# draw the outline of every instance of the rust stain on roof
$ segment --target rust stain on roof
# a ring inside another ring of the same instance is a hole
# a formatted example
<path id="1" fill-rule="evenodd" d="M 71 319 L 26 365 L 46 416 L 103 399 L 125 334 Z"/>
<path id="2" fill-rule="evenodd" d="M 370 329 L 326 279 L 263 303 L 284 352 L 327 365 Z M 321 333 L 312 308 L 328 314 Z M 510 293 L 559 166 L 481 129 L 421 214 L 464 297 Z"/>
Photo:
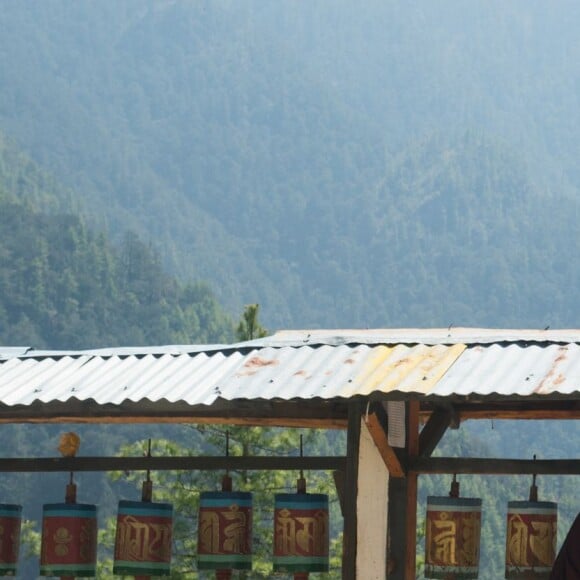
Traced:
<path id="1" fill-rule="evenodd" d="M 553 381 L 554 386 L 560 385 L 560 384 L 564 383 L 566 379 L 564 375 L 563 374 L 559 374 L 557 378 Z"/>
<path id="2" fill-rule="evenodd" d="M 258 356 L 254 356 L 244 363 L 244 367 L 250 368 L 255 367 L 259 367 L 274 366 L 279 364 L 279 361 L 276 359 L 265 359 Z"/>
<path id="3" fill-rule="evenodd" d="M 407 358 L 403 358 L 395 362 L 393 365 L 394 368 L 397 368 L 401 366 L 405 365 L 409 363 L 409 358 L 405 357 Z"/>
<path id="4" fill-rule="evenodd" d="M 565 378 L 562 373 L 558 374 L 557 378 L 553 379 L 556 374 L 558 366 L 567 359 L 568 350 L 566 346 L 560 346 L 558 355 L 554 360 L 550 368 L 535 390 L 535 392 L 539 394 L 552 391 L 549 387 L 550 385 L 556 386 L 564 382 Z"/>
<path id="5" fill-rule="evenodd" d="M 260 369 L 266 367 L 270 367 L 279 365 L 280 361 L 276 359 L 268 359 L 258 356 L 253 356 L 246 361 L 243 366 L 241 371 L 236 374 L 237 377 L 252 376 L 256 374 Z"/>

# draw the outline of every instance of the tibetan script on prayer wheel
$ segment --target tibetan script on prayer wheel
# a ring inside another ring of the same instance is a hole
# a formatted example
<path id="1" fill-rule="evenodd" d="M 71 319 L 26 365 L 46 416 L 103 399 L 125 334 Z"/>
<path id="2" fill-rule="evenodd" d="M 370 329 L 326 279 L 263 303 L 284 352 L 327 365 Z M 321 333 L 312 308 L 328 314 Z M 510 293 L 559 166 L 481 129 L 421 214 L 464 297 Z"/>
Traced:
<path id="1" fill-rule="evenodd" d="M 118 511 L 113 573 L 118 575 L 151 576 L 165 576 L 170 574 L 172 534 L 173 508 L 171 504 L 163 503 L 129 501 L 121 500 L 119 506 Z"/>
<path id="2" fill-rule="evenodd" d="M 506 543 L 506 561 L 505 578 L 549 578 L 555 558 L 557 538 L 557 504 L 552 502 L 526 501 L 509 501 L 508 505 Z"/>
<path id="3" fill-rule="evenodd" d="M 427 502 L 425 561 L 425 578 L 477 578 L 479 569 L 480 538 L 481 522 L 481 500 L 472 498 L 436 497 L 428 497 Z"/>
<path id="4" fill-rule="evenodd" d="M 297 494 L 276 494 L 275 499 L 274 530 L 274 551 L 273 556 L 274 572 L 286 572 L 296 573 L 323 572 L 328 571 L 329 564 L 328 507 L 328 496 L 320 494 L 295 493 Z"/>
<path id="5" fill-rule="evenodd" d="M 19 553 L 22 507 L 20 505 L 4 504 L 0 504 L 0 576 L 16 576 Z"/>
<path id="6" fill-rule="evenodd" d="M 92 577 L 96 576 L 97 524 L 97 510 L 95 505 L 67 503 L 60 504 L 44 504 L 43 509 L 42 542 L 41 547 L 40 575 L 47 576 Z"/>
<path id="7" fill-rule="evenodd" d="M 218 570 L 228 569 L 249 570 L 252 565 L 252 494 L 247 492 L 201 492 L 200 499 L 198 541 L 198 568 Z"/>

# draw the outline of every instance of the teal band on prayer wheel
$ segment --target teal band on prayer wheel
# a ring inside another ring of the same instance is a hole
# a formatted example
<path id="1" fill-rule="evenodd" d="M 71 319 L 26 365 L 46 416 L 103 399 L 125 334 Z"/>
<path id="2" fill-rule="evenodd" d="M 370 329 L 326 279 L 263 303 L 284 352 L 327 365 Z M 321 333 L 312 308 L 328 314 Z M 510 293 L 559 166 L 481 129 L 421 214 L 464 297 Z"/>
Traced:
<path id="1" fill-rule="evenodd" d="M 557 533 L 557 504 L 553 502 L 537 501 L 508 501 L 506 541 L 506 560 L 505 577 L 510 579 L 549 578 L 556 555 Z"/>
<path id="2" fill-rule="evenodd" d="M 329 568 L 329 531 L 328 496 L 324 494 L 315 494 L 298 493 L 294 494 L 275 494 L 273 570 L 277 573 L 304 573 L 327 572 Z"/>
<path id="3" fill-rule="evenodd" d="M 19 554 L 21 523 L 21 516 L 22 508 L 20 505 L 8 504 L 0 504 L 0 576 L 15 576 L 17 572 L 17 566 Z"/>
<path id="4" fill-rule="evenodd" d="M 197 569 L 204 570 L 250 570 L 252 566 L 252 494 L 248 492 L 202 492 L 200 496 Z"/>
<path id="5" fill-rule="evenodd" d="M 471 498 L 439 497 L 427 497 L 427 510 L 425 543 L 425 578 L 451 579 L 473 579 L 478 577 L 479 569 L 481 518 L 481 499 Z"/>
<path id="6" fill-rule="evenodd" d="M 94 577 L 96 573 L 97 529 L 97 509 L 95 505 L 67 503 L 45 504 L 43 508 L 43 519 L 41 553 L 40 574 L 44 576 Z"/>
<path id="7" fill-rule="evenodd" d="M 121 500 L 118 507 L 113 573 L 117 575 L 142 576 L 170 576 L 173 520 L 173 505 L 165 503 L 144 502 Z"/>

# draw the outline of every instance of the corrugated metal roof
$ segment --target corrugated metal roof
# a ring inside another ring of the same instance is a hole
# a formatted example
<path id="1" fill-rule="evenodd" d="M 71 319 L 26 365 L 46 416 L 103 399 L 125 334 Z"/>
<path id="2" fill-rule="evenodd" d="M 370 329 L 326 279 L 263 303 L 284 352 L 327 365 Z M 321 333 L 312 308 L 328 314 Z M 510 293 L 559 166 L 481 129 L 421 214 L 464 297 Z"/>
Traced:
<path id="1" fill-rule="evenodd" d="M 83 350 L 36 350 L 30 347 L 0 347 L 0 360 L 12 358 L 16 356 L 34 358 L 44 358 L 48 357 L 57 358 L 61 358 L 65 356 L 75 357 L 84 356 L 95 356 L 106 357 L 117 356 L 121 357 L 128 356 L 144 356 L 149 354 L 158 356 L 165 354 L 177 355 L 182 354 L 191 354 L 203 352 L 235 350 L 238 345 L 228 345 L 218 344 L 216 345 L 171 345 L 128 347 L 117 347 Z"/>
<path id="2" fill-rule="evenodd" d="M 306 346 L 297 348 L 289 347 L 276 348 L 268 347 L 253 352 L 246 356 L 240 366 L 222 377 L 220 389 L 224 398 L 277 399 L 348 398 L 358 395 L 368 395 L 375 392 L 389 393 L 394 390 L 402 392 L 417 391 L 425 393 L 429 391 L 464 349 L 464 345 L 456 345 L 452 347 L 419 345 L 410 347 L 405 345 L 389 347 L 383 345 L 371 346 L 362 344 L 355 346 L 335 346 L 323 345 L 317 348 Z"/>
<path id="3" fill-rule="evenodd" d="M 17 356 L 21 356 L 27 353 L 31 348 L 29 347 L 4 347 L 0 346 L 0 360 L 7 358 L 11 358 Z"/>
<path id="4" fill-rule="evenodd" d="M 14 357 L 0 364 L 0 405 L 29 405 L 36 401 L 47 403 L 54 401 L 64 402 L 72 398 L 79 400 L 93 400 L 99 404 L 120 404 L 124 401 L 183 401 L 191 405 L 210 405 L 217 399 L 281 399 L 344 398 L 394 390 L 428 392 L 464 349 L 461 344 L 452 347 L 419 345 L 411 347 L 403 345 L 394 347 L 361 345 L 354 347 L 343 345 L 336 347 L 326 345 L 316 348 L 308 346 L 296 348 L 292 347 L 230 350 L 156 355 L 151 354 L 114 356 L 82 353 L 77 356 L 55 353 L 50 355 Z"/>
<path id="5" fill-rule="evenodd" d="M 446 328 L 424 329 L 415 329 L 405 328 L 401 329 L 327 330 L 285 330 L 268 337 L 254 341 L 253 344 L 264 346 L 293 346 L 323 344 L 337 345 L 342 344 L 423 344 L 431 345 L 440 344 L 463 344 L 467 345 L 501 343 L 580 343 L 580 330 L 572 329 L 545 330 L 527 329 L 496 329 L 451 327 Z"/>
<path id="6" fill-rule="evenodd" d="M 345 331 L 342 336 L 329 331 L 311 344 L 305 345 L 301 333 L 283 333 L 257 341 L 232 345 L 193 345 L 67 352 L 0 350 L 7 357 L 0 362 L 0 404 L 8 407 L 68 402 L 72 400 L 93 401 L 98 405 L 121 405 L 125 402 L 153 402 L 184 403 L 191 406 L 210 405 L 217 400 L 277 400 L 342 399 L 379 393 L 390 399 L 404 398 L 412 393 L 427 397 L 481 397 L 580 396 L 580 332 L 568 344 L 559 343 L 562 336 L 573 338 L 574 331 L 551 334 L 552 342 L 546 342 L 542 333 L 521 331 L 522 341 L 512 343 L 516 331 L 481 331 L 482 338 L 471 343 L 431 344 L 414 342 L 420 331 L 400 330 L 391 335 L 406 339 L 397 344 L 385 339 L 387 331 Z M 422 331 L 425 337 L 435 337 L 440 331 Z M 486 343 L 492 336 L 498 339 L 497 343 Z M 532 335 L 543 340 L 531 340 Z"/>
<path id="7" fill-rule="evenodd" d="M 481 396 L 498 395 L 523 397 L 580 394 L 580 344 L 552 344 L 547 346 L 510 344 L 500 345 L 476 346 L 466 349 L 435 387 L 431 394 L 439 396 L 468 396 L 474 394 Z"/>

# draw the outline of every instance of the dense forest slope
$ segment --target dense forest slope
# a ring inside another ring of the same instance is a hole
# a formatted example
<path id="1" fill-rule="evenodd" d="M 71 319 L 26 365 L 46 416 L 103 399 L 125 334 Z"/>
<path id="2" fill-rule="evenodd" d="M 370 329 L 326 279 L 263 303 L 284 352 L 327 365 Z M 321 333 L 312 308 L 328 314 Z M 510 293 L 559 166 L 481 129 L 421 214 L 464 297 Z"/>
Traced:
<path id="1" fill-rule="evenodd" d="M 261 302 L 268 327 L 441 325 L 538 326 L 577 325 L 572 289 L 579 276 L 572 259 L 577 240 L 580 135 L 579 58 L 574 17 L 580 8 L 570 1 L 553 8 L 540 2 L 418 2 L 370 1 L 363 4 L 312 2 L 306 11 L 299 4 L 250 1 L 120 3 L 107 0 L 96 3 L 6 3 L 0 15 L 0 127 L 63 183 L 81 193 L 89 216 L 119 236 L 129 226 L 158 248 L 162 261 L 185 279 L 210 279 L 223 302 L 237 312 L 245 302 Z"/>
<path id="2" fill-rule="evenodd" d="M 576 40 L 580 5 L 571 0 L 558 3 L 442 0 L 437 2 L 378 0 L 298 3 L 251 0 L 50 2 L 6 0 L 0 11 L 0 131 L 0 256 L 0 343 L 55 348 L 221 341 L 233 337 L 229 312 L 240 312 L 244 302 L 260 302 L 267 328 L 429 326 L 578 327 L 580 164 L 580 46 Z M 578 457 L 576 424 L 516 426 L 484 424 L 448 434 L 443 452 L 495 456 Z M 529 482 L 523 478 L 473 478 L 463 482 L 465 493 L 485 497 L 483 578 L 494 580 L 501 576 L 503 516 L 507 499 L 524 499 Z M 32 432 L 20 427 L 5 427 L 3 453 L 54 454 L 54 430 L 39 426 Z M 541 497 L 561 501 L 561 538 L 577 507 L 574 478 L 541 478 Z M 29 476 L 2 479 L 3 496 L 28 504 L 39 485 Z M 111 453 L 128 435 L 89 429 L 83 435 L 89 449 Z M 115 501 L 110 487 L 85 481 L 83 489 L 104 505 Z M 422 477 L 420 495 L 447 493 L 448 480 Z M 43 482 L 49 496 L 61 494 L 61 482 L 56 476 Z"/>
<path id="3" fill-rule="evenodd" d="M 93 232 L 77 214 L 40 209 L 59 206 L 53 195 L 57 186 L 29 160 L 4 142 L 0 150 L 0 309 L 0 344 L 19 344 L 56 349 L 73 349 L 132 344 L 178 344 L 227 342 L 233 339 L 233 321 L 222 309 L 207 285 L 200 282 L 186 284 L 178 281 L 164 271 L 154 250 L 133 234 L 127 233 L 119 246 L 113 245 L 104 234 Z M 52 189 L 43 189 L 45 182 Z"/>

